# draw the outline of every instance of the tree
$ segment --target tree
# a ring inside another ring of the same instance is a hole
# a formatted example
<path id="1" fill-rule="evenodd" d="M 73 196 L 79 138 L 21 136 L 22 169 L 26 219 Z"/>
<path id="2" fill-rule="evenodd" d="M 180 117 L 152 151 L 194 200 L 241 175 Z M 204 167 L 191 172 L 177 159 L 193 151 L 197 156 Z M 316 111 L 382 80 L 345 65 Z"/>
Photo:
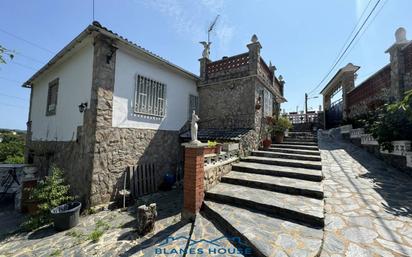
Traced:
<path id="1" fill-rule="evenodd" d="M 6 62 L 7 56 L 10 60 L 14 58 L 14 56 L 13 51 L 10 50 L 6 48 L 1 45 L 0 46 L 0 64 L 5 64 Z"/>

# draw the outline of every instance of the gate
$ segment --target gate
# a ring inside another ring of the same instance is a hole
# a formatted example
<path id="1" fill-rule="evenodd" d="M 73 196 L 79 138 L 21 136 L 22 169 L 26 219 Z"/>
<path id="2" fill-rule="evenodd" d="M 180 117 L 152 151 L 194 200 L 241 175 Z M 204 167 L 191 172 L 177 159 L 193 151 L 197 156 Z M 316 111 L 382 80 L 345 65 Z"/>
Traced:
<path id="1" fill-rule="evenodd" d="M 157 191 L 156 180 L 156 171 L 154 162 L 147 164 L 141 164 L 137 166 L 128 166 L 128 170 L 130 181 L 130 189 L 131 195 L 135 198 L 144 195 L 156 192 Z"/>
<path id="2" fill-rule="evenodd" d="M 341 123 L 343 118 L 343 103 L 341 98 L 339 101 L 334 103 L 329 109 L 325 111 L 325 119 L 326 129 L 328 129 L 340 126 Z"/>

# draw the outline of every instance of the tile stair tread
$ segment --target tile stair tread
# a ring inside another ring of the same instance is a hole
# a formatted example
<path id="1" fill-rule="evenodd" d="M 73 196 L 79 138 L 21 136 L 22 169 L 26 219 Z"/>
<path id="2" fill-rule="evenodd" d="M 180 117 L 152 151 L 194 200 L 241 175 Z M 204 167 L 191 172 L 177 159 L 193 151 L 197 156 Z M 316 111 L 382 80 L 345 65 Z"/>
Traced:
<path id="1" fill-rule="evenodd" d="M 270 171 L 278 171 L 286 173 L 293 173 L 297 174 L 310 175 L 322 177 L 322 171 L 320 170 L 315 169 L 299 168 L 294 168 L 283 166 L 266 164 L 249 162 L 240 162 L 232 165 L 234 166 L 232 167 L 238 167 L 247 168 L 251 169 L 251 171 L 247 173 L 253 173 L 253 169 L 258 169 Z"/>
<path id="2" fill-rule="evenodd" d="M 268 157 L 252 156 L 247 156 L 249 157 L 245 157 L 244 160 L 248 160 L 250 161 L 257 160 L 257 161 L 261 160 L 274 161 L 278 161 L 288 163 L 297 163 L 313 165 L 317 165 L 321 166 L 321 161 L 315 161 L 299 160 L 293 159 L 275 158 Z M 292 168 L 294 167 L 289 167 Z"/>
<path id="3" fill-rule="evenodd" d="M 293 195 L 265 190 L 236 185 L 225 183 L 220 183 L 205 193 L 207 195 L 220 195 L 226 197 L 236 198 L 242 200 L 250 201 L 254 203 L 266 205 L 300 213 L 312 216 L 320 219 L 324 219 L 324 204 L 323 200 L 315 199 L 297 195 Z"/>
<path id="4" fill-rule="evenodd" d="M 218 220 L 222 219 L 225 223 L 229 223 L 232 228 L 239 234 L 244 237 L 264 256 L 272 256 L 276 253 L 280 256 L 296 256 L 301 255 L 309 257 L 318 256 L 322 243 L 323 233 L 322 229 L 311 228 L 291 222 L 267 216 L 263 214 L 254 212 L 233 206 L 218 203 L 210 201 L 204 201 L 205 209 L 212 210 L 211 212 L 220 217 L 213 220 Z M 298 245 L 300 249 L 298 250 Z"/>
<path id="5" fill-rule="evenodd" d="M 251 181 L 270 184 L 275 185 L 291 187 L 307 190 L 316 191 L 322 194 L 323 190 L 322 184 L 320 182 L 308 181 L 299 179 L 283 177 L 279 177 L 268 175 L 257 174 L 241 172 L 233 171 L 225 175 L 223 178 L 229 178 L 241 180 Z"/>
<path id="6" fill-rule="evenodd" d="M 316 154 L 320 155 L 320 151 L 318 150 L 312 150 L 294 149 L 280 148 L 274 147 L 270 147 L 268 150 L 275 152 L 279 151 L 279 153 L 286 150 L 287 151 L 295 151 L 297 153 L 308 154 L 306 153 Z"/>
<path id="7" fill-rule="evenodd" d="M 274 157 L 277 158 L 287 158 L 292 157 L 290 158 L 296 157 L 300 157 L 305 158 L 303 157 L 312 158 L 316 158 L 320 160 L 320 156 L 308 155 L 303 154 L 289 153 L 277 152 L 261 150 L 255 150 L 257 151 L 253 151 L 253 152 L 265 154 L 270 155 L 279 155 L 283 157 Z M 298 159 L 293 159 L 296 160 L 300 160 Z"/>

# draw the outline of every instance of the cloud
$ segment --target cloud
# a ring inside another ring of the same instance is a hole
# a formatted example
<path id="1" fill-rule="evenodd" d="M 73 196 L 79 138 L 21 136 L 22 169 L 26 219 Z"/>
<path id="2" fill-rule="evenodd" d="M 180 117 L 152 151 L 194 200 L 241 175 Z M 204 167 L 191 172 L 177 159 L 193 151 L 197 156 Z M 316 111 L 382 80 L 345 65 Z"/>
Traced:
<path id="1" fill-rule="evenodd" d="M 152 0 L 150 1 L 144 1 L 145 5 L 165 16 L 169 20 L 171 25 L 177 34 L 190 40 L 195 43 L 206 39 L 208 26 L 213 19 L 219 14 L 220 16 L 219 20 L 212 35 L 212 56 L 216 56 L 216 54 L 227 50 L 233 38 L 235 29 L 230 23 L 224 12 L 226 2 L 223 0 L 204 0 L 198 1 L 184 0 L 180 1 L 174 0 Z"/>

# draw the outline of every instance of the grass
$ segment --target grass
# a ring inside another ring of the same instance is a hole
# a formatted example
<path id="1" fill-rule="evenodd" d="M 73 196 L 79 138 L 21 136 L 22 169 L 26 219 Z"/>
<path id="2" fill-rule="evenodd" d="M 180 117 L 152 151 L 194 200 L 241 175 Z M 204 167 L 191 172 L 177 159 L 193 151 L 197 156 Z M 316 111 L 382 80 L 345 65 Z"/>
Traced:
<path id="1" fill-rule="evenodd" d="M 84 234 L 76 230 L 71 230 L 73 231 L 69 231 L 64 235 L 70 236 L 76 238 L 81 238 L 85 235 Z"/>
<path id="2" fill-rule="evenodd" d="M 87 239 L 92 241 L 94 243 L 98 242 L 103 235 L 105 231 L 109 229 L 110 227 L 110 225 L 102 220 L 98 220 L 96 223 L 95 228 L 88 236 Z"/>
<path id="3" fill-rule="evenodd" d="M 51 256 L 60 256 L 62 254 L 62 250 L 58 249 L 54 250 L 50 255 Z"/>

